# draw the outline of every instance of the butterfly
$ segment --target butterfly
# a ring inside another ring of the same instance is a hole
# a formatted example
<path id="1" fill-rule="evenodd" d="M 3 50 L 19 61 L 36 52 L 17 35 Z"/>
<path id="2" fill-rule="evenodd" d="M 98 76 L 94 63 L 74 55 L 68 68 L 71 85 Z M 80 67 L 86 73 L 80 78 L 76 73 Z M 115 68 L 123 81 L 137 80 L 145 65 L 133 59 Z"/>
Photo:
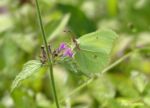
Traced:
<path id="1" fill-rule="evenodd" d="M 109 62 L 111 51 L 114 45 L 114 43 L 118 37 L 118 35 L 114 32 L 112 30 L 104 29 L 103 30 L 99 30 L 95 32 L 94 32 L 84 35 L 79 38 L 74 41 L 76 41 L 75 52 L 74 58 L 76 62 L 79 69 L 83 72 L 87 74 L 91 74 L 100 72 L 106 67 Z M 79 48 L 80 50 L 77 49 Z"/>

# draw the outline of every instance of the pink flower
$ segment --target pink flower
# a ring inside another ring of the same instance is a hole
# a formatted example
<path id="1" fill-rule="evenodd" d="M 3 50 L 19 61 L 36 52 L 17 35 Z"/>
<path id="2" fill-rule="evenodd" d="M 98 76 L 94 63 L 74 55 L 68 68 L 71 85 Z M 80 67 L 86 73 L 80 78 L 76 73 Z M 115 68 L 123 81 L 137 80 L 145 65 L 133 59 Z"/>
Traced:
<path id="1" fill-rule="evenodd" d="M 72 52 L 71 48 L 68 47 L 66 43 L 61 43 L 58 49 L 58 53 L 63 55 L 63 57 L 69 56 L 67 57 L 73 57 L 73 50 Z"/>
<path id="2" fill-rule="evenodd" d="M 67 45 L 65 43 L 61 43 L 58 50 L 61 51 L 67 48 Z"/>
<path id="3" fill-rule="evenodd" d="M 65 50 L 63 55 L 66 56 L 73 57 L 73 53 L 71 49 L 69 48 L 68 48 Z"/>

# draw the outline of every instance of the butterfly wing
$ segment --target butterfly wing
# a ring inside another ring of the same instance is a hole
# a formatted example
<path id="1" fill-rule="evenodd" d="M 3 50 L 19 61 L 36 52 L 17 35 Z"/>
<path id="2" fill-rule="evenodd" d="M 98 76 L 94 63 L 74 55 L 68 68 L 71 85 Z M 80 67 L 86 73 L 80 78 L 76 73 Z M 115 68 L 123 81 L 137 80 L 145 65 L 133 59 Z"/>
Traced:
<path id="1" fill-rule="evenodd" d="M 114 32 L 110 30 L 100 30 L 83 36 L 77 40 L 80 48 L 80 50 L 76 52 L 75 57 L 75 59 L 77 63 L 81 70 L 82 71 L 86 73 L 95 73 L 99 72 L 108 64 L 110 57 L 110 55 L 114 42 L 117 38 L 118 37 L 115 32 Z"/>

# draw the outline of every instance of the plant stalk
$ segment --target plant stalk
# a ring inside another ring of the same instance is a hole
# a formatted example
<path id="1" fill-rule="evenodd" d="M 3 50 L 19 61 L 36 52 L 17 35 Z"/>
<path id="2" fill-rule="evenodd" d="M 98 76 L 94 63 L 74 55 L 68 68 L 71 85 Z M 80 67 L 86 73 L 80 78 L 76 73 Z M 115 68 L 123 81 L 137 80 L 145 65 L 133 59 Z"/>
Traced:
<path id="1" fill-rule="evenodd" d="M 56 91 L 54 78 L 53 71 L 53 62 L 52 58 L 51 58 L 49 53 L 48 46 L 45 33 L 42 20 L 41 15 L 40 9 L 39 6 L 38 0 L 35 0 L 36 3 L 37 13 L 39 21 L 40 28 L 42 33 L 42 37 L 44 42 L 44 44 L 46 48 L 47 57 L 48 61 L 49 69 L 49 74 L 51 81 L 50 81 L 52 86 L 54 97 L 56 105 L 57 108 L 61 108 L 59 106 L 59 104 L 57 96 L 57 92 Z"/>
<path id="2" fill-rule="evenodd" d="M 103 74 L 113 68 L 126 59 L 130 56 L 131 56 L 133 52 L 135 52 L 135 50 L 130 52 L 129 53 L 125 55 L 113 63 L 109 66 L 104 69 L 100 74 L 100 75 Z M 97 76 L 95 77 L 97 78 L 93 77 L 89 79 L 84 83 L 75 89 L 70 93 L 69 93 L 67 97 L 70 97 L 71 96 L 85 87 L 89 84 L 93 82 L 93 81 L 99 77 L 99 75 Z M 64 97 L 63 99 L 59 102 L 63 102 L 64 101 Z"/>

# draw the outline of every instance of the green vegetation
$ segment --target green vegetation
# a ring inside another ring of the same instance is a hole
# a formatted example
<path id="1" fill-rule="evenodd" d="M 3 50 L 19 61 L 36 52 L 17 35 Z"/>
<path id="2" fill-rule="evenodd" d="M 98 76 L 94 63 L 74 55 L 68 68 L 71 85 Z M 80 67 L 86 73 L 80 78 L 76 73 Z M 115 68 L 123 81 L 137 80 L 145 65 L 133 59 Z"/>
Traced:
<path id="1" fill-rule="evenodd" d="M 149 13 L 150 7 L 150 0 L 38 0 L 41 13 L 41 16 L 38 12 L 36 6 L 36 0 L 1 0 L 0 3 L 0 66 L 0 108 L 80 108 L 150 108 L 150 24 L 150 17 Z M 42 18 L 42 22 L 39 21 L 40 17 Z"/>

